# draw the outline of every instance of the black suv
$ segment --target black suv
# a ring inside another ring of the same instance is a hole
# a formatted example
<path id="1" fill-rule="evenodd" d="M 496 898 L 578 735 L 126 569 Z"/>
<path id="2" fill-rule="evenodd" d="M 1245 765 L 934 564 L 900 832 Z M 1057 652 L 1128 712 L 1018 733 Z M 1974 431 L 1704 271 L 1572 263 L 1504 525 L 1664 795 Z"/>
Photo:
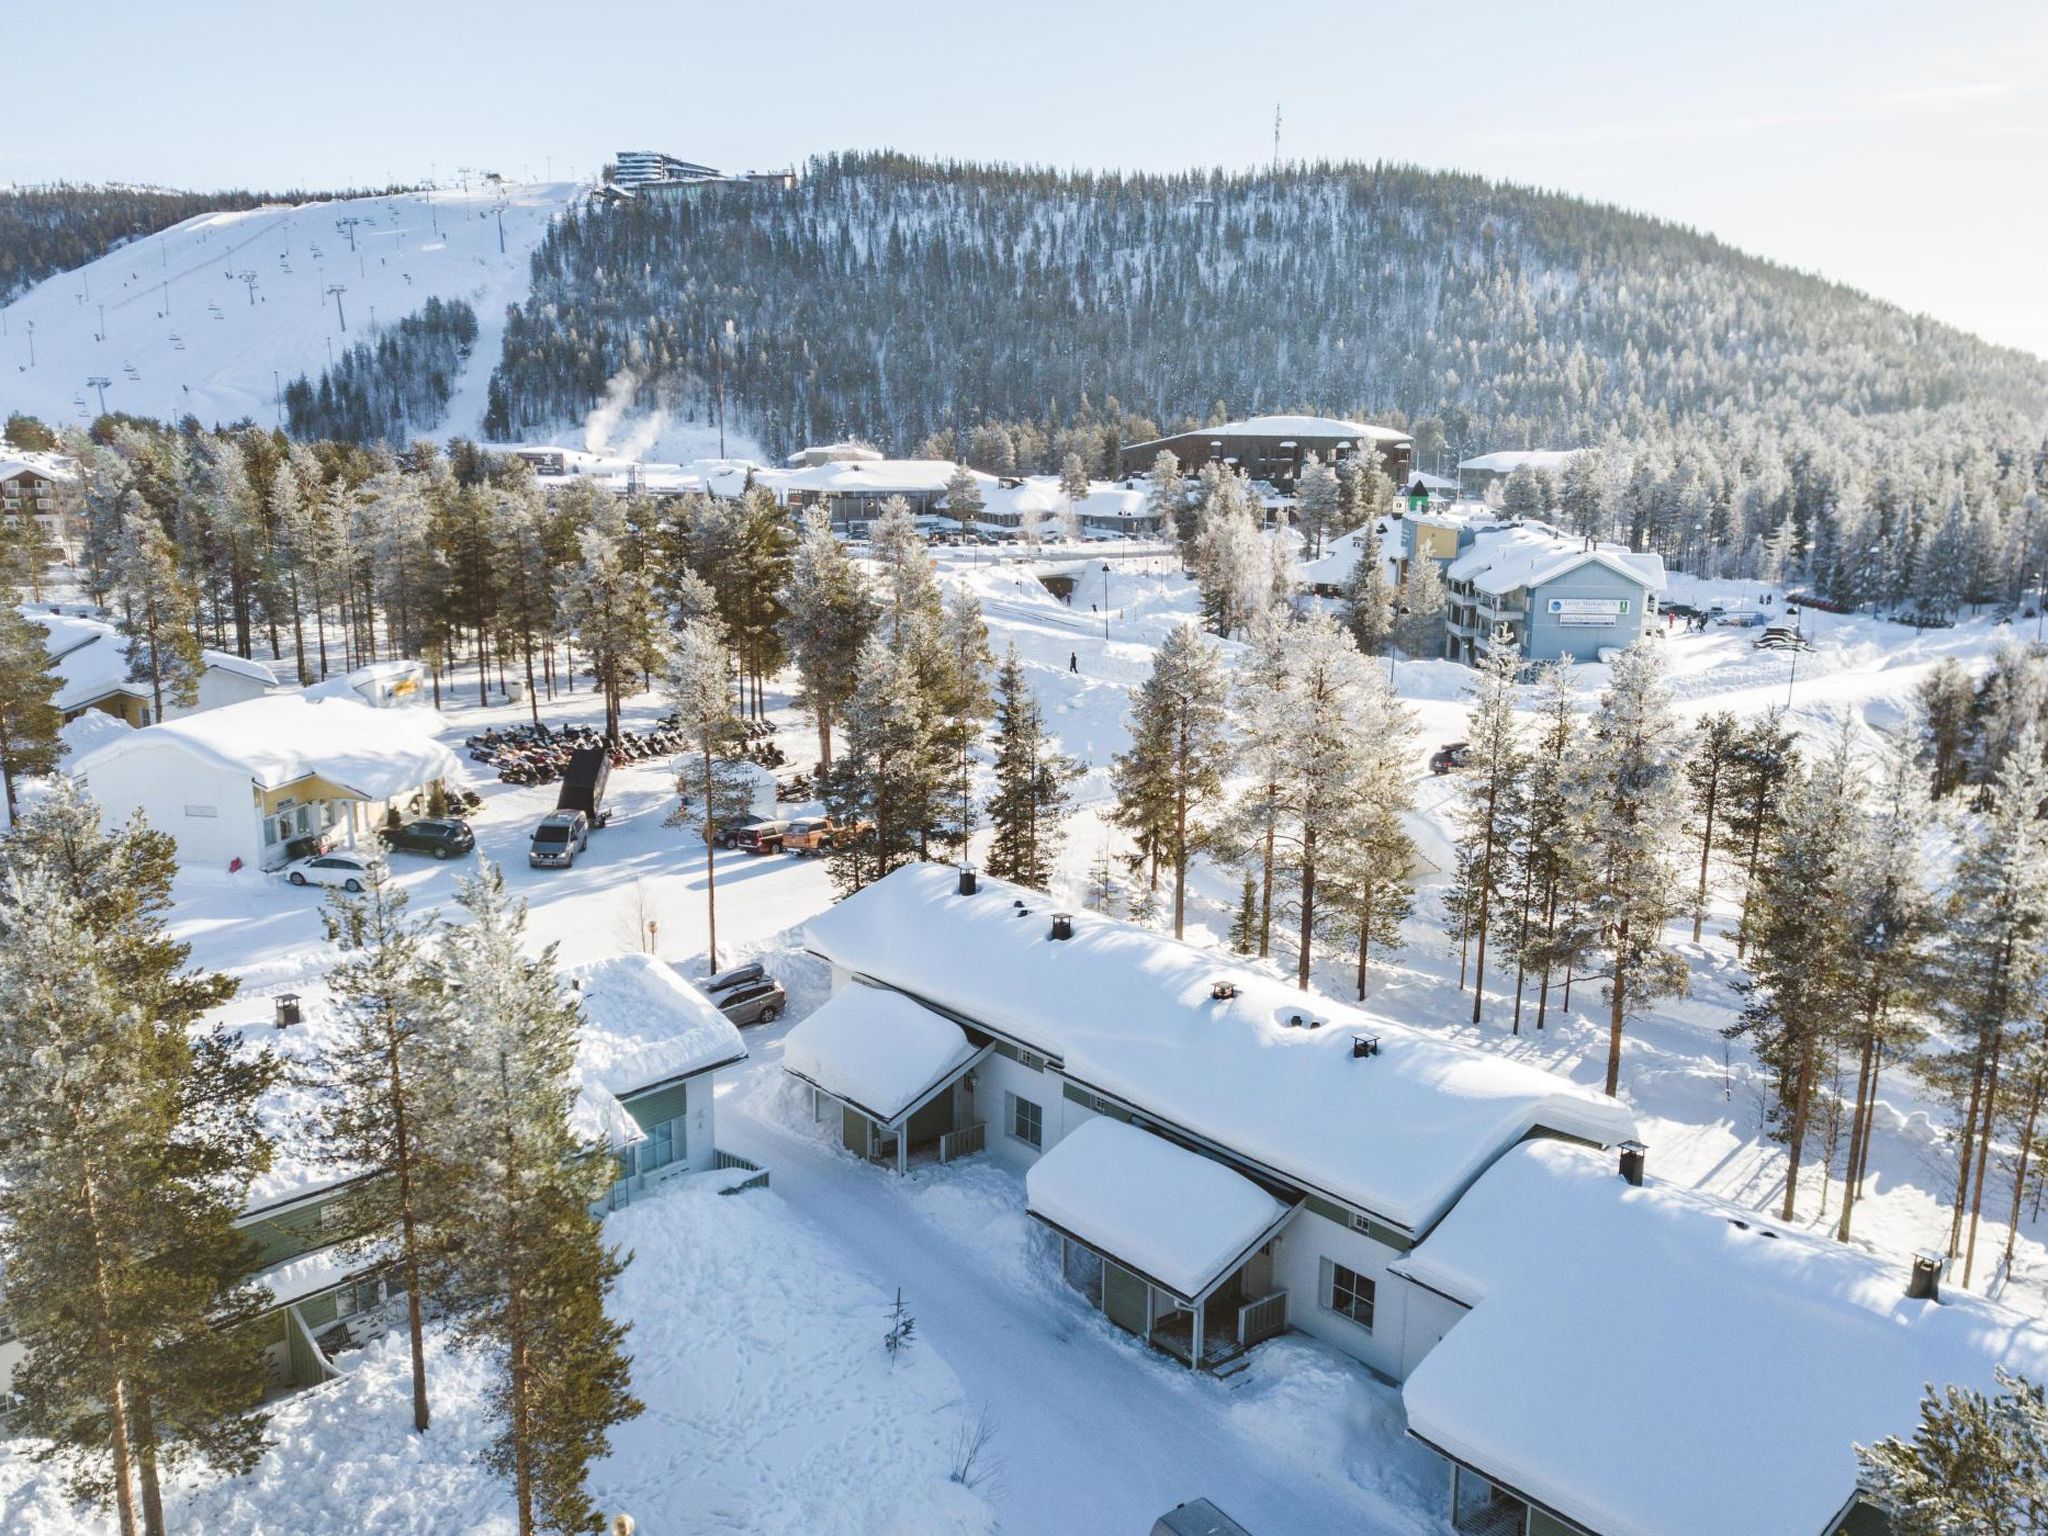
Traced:
<path id="1" fill-rule="evenodd" d="M 426 854 L 441 860 L 469 852 L 475 848 L 475 838 L 467 822 L 457 818 L 422 818 L 397 828 L 383 827 L 380 833 L 386 845 L 393 850 Z"/>

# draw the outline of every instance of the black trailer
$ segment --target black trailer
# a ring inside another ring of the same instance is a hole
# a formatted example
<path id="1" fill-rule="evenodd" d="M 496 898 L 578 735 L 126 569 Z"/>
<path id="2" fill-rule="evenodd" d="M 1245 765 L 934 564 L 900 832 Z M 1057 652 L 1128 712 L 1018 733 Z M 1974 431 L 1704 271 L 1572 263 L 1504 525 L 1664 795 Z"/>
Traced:
<path id="1" fill-rule="evenodd" d="M 610 813 L 601 809 L 610 771 L 609 753 L 603 745 L 582 746 L 572 752 L 563 770 L 557 804 L 557 810 L 584 812 L 593 830 L 603 827 L 608 821 Z"/>

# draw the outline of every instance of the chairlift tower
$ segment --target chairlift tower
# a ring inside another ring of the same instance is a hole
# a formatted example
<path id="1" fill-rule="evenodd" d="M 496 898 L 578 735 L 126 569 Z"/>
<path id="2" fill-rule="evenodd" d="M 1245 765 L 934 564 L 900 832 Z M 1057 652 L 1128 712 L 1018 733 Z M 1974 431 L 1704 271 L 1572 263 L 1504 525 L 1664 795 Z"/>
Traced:
<path id="1" fill-rule="evenodd" d="M 327 293 L 335 298 L 339 328 L 345 334 L 347 330 L 342 298 L 346 291 L 346 286 L 341 284 L 327 286 Z"/>
<path id="2" fill-rule="evenodd" d="M 238 274 L 239 279 L 245 284 L 248 292 L 250 306 L 253 307 L 255 302 L 255 290 L 259 280 L 256 272 L 252 270 L 245 270 Z"/>
<path id="3" fill-rule="evenodd" d="M 112 382 L 107 376 L 99 375 L 89 376 L 86 382 L 88 387 L 92 387 L 97 391 L 101 416 L 106 414 L 104 390 Z"/>

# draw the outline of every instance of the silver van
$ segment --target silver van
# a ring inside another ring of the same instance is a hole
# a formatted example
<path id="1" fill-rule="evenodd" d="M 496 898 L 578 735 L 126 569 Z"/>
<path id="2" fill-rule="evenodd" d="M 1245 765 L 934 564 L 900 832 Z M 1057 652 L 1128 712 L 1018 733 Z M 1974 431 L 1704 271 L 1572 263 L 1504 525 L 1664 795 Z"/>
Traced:
<path id="1" fill-rule="evenodd" d="M 1152 1529 L 1151 1536 L 1250 1536 L 1248 1531 L 1204 1497 L 1180 1505 L 1158 1519 Z"/>
<path id="2" fill-rule="evenodd" d="M 577 855 L 588 847 L 589 820 L 581 811 L 556 811 L 543 818 L 533 833 L 529 849 L 529 867 L 572 867 Z"/>

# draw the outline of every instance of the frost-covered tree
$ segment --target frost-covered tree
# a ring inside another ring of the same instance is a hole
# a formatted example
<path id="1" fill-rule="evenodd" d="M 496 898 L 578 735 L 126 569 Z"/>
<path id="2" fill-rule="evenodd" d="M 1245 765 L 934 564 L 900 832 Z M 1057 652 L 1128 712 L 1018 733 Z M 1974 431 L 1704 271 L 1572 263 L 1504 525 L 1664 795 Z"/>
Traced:
<path id="1" fill-rule="evenodd" d="M 427 949 L 419 927 L 406 919 L 407 894 L 381 874 L 360 894 L 331 890 L 323 917 L 327 936 L 343 954 L 327 978 L 342 1028 L 325 1042 L 309 1073 L 316 1110 L 309 1140 L 322 1163 L 350 1178 L 337 1213 L 358 1260 L 392 1266 L 403 1284 L 411 1361 L 413 1428 L 423 1434 L 430 1423 L 424 1348 L 424 1307 L 429 1282 L 450 1245 L 460 1241 L 461 1217 L 448 1208 L 449 1172 L 435 1163 L 434 1149 L 454 1139 L 428 1123 L 429 1115 L 447 1107 L 435 1091 L 434 1049 L 445 1001 L 431 986 Z"/>
<path id="2" fill-rule="evenodd" d="M 823 509 L 806 510 L 792 566 L 782 631 L 800 680 L 799 704 L 812 716 L 818 734 L 820 770 L 829 770 L 832 761 L 833 721 L 843 711 L 856 683 L 855 663 L 876 619 L 876 604 L 863 574 L 847 556 Z"/>
<path id="3" fill-rule="evenodd" d="M 851 830 L 834 844 L 829 861 L 836 889 L 847 895 L 923 854 L 942 810 L 948 776 L 936 744 L 936 719 L 921 688 L 913 659 L 890 642 L 885 631 L 877 631 L 862 648 L 857 669 L 858 682 L 845 710 L 845 743 L 824 783 L 823 797 L 829 813 Z"/>
<path id="4" fill-rule="evenodd" d="M 1624 1028 L 1632 1012 L 1660 996 L 1685 989 L 1689 977 L 1683 959 L 1664 943 L 1663 927 L 1683 905 L 1679 859 L 1682 834 L 1681 739 L 1672 715 L 1659 649 L 1647 639 L 1628 649 L 1613 665 L 1611 682 L 1588 723 L 1570 789 L 1578 820 L 1574 835 L 1581 845 L 1584 917 L 1599 952 L 1607 959 L 1609 1031 L 1605 1092 L 1618 1094 Z"/>
<path id="5" fill-rule="evenodd" d="M 1184 935 L 1187 875 L 1193 852 L 1204 839 L 1209 811 L 1221 794 L 1232 751 L 1229 723 L 1229 681 L 1219 652 L 1190 624 L 1176 627 L 1156 653 L 1150 675 L 1131 696 L 1131 749 L 1113 759 L 1111 775 L 1117 798 L 1113 820 L 1136 837 L 1141 852 L 1166 861 L 1173 872 L 1173 929 L 1176 939 Z"/>
<path id="6" fill-rule="evenodd" d="M 1799 758 L 1794 738 L 1779 710 L 1774 709 L 1748 723 L 1734 747 L 1727 784 L 1726 810 L 1723 820 L 1725 855 L 1743 871 L 1743 892 L 1737 938 L 1738 955 L 1746 950 L 1755 902 L 1760 893 L 1759 876 L 1765 860 L 1782 827 L 1788 787 L 1798 772 Z"/>
<path id="7" fill-rule="evenodd" d="M 970 588 L 962 587 L 947 601 L 941 627 L 942 649 L 931 691 L 947 716 L 934 745 L 951 755 L 951 822 L 941 830 L 944 843 L 965 846 L 975 830 L 975 812 L 971 788 L 971 750 L 982 723 L 988 719 L 995 704 L 990 682 L 994 659 L 979 599 Z"/>
<path id="8" fill-rule="evenodd" d="M 2048 1402 L 2040 1385 L 1998 1369 L 1998 1391 L 1990 1396 L 1965 1386 L 1927 1387 L 1921 1403 L 1921 1421 L 1910 1440 L 1891 1437 L 1855 1449 L 1860 1463 L 1859 1488 L 1865 1499 L 1887 1514 L 1887 1529 L 1897 1536 L 2033 1536 L 2048 1528 Z"/>
<path id="9" fill-rule="evenodd" d="M 169 838 L 137 822 L 107 833 L 92 802 L 63 787 L 40 802 L 0 845 L 0 1272 L 12 1327 L 28 1352 L 14 1375 L 15 1425 L 68 1468 L 77 1493 L 113 1508 L 124 1536 L 165 1531 L 160 1475 L 193 1461 L 231 1473 L 248 1469 L 262 1450 L 265 1373 L 258 1340 L 243 1326 L 262 1312 L 268 1296 L 248 1283 L 255 1251 L 235 1226 L 251 1180 L 270 1164 L 255 1105 L 277 1075 L 274 1061 L 221 1028 L 199 1028 L 199 1019 L 234 993 L 233 981 L 188 969 L 189 949 L 165 931 L 176 854 Z"/>
<path id="10" fill-rule="evenodd" d="M 671 640 L 662 689 L 693 763 L 689 771 L 678 779 L 679 804 L 672 823 L 693 827 L 704 842 L 706 858 L 707 952 L 710 969 L 718 970 L 716 922 L 716 830 L 721 820 L 745 805 L 751 793 L 744 785 L 743 735 L 731 691 L 732 665 L 723 627 L 715 614 L 708 614 L 684 624 Z M 698 807 L 694 815 L 689 812 L 693 799 Z"/>
<path id="11" fill-rule="evenodd" d="M 1474 953 L 1472 1023 L 1479 1023 L 1483 1003 L 1489 938 L 1513 942 L 1519 935 L 1519 915 L 1510 871 L 1526 805 L 1528 757 L 1517 712 L 1517 680 L 1521 664 L 1520 650 L 1506 626 L 1497 627 L 1471 687 L 1472 702 L 1468 715 L 1468 757 L 1460 773 L 1458 802 L 1454 814 L 1458 829 L 1456 870 L 1445 904 L 1461 951 L 1460 986 L 1465 978 L 1464 954 Z"/>
<path id="12" fill-rule="evenodd" d="M 1045 730 L 1043 716 L 1013 644 L 1004 657 L 995 677 L 994 786 L 986 807 L 993 835 L 987 859 L 988 870 L 996 877 L 1041 890 L 1050 889 L 1064 837 L 1063 820 L 1072 798 L 1072 782 L 1082 774 L 1084 765 L 1057 750 L 1056 742 Z"/>
<path id="13" fill-rule="evenodd" d="M 1436 656 L 1441 652 L 1446 593 L 1440 569 L 1435 560 L 1420 551 L 1405 564 L 1396 598 L 1395 638 L 1407 656 L 1418 658 Z"/>
<path id="14" fill-rule="evenodd" d="M 1068 453 L 1061 462 L 1058 481 L 1060 494 L 1064 500 L 1076 506 L 1089 495 L 1090 483 L 1086 466 L 1078 453 Z"/>
<path id="15" fill-rule="evenodd" d="M 632 680 L 650 668 L 659 651 L 655 596 L 651 580 L 629 555 L 621 520 L 585 526 L 577 541 L 578 562 L 568 574 L 561 599 L 564 618 L 591 657 L 604 703 L 604 729 L 608 742 L 618 738 L 623 697 Z"/>
<path id="16" fill-rule="evenodd" d="M 54 772 L 61 758 L 61 712 L 53 704 L 58 682 L 47 647 L 47 631 L 23 616 L 20 609 L 10 604 L 0 607 L 0 786 L 4 786 L 6 821 L 10 827 L 18 817 L 17 784 L 20 779 Z"/>
<path id="17" fill-rule="evenodd" d="M 986 505 L 979 483 L 971 469 L 966 464 L 958 464 L 949 477 L 946 490 L 946 515 L 964 525 L 977 521 Z"/>
<path id="18" fill-rule="evenodd" d="M 1716 711 L 1696 722 L 1693 747 L 1684 764 L 1690 805 L 1697 826 L 1700 846 L 1692 935 L 1694 942 L 1700 941 L 1708 898 L 1711 859 L 1719 833 L 1717 815 L 1721 812 L 1741 740 L 1741 725 L 1730 712 Z"/>
<path id="19" fill-rule="evenodd" d="M 114 552 L 111 574 L 113 598 L 120 612 L 119 627 L 126 638 L 129 680 L 150 683 L 153 719 L 161 721 L 167 704 L 186 709 L 197 703 L 199 678 L 204 665 L 197 629 L 196 593 L 180 570 L 176 552 L 158 520 L 134 498 L 122 520 L 120 541 Z"/>
<path id="20" fill-rule="evenodd" d="M 437 951 L 436 984 L 448 1007 L 434 1050 L 441 1108 L 431 1121 L 441 1139 L 434 1151 L 463 1214 L 462 1240 L 452 1253 L 443 1292 L 462 1346 L 487 1353 L 495 1367 L 487 1402 L 496 1431 L 483 1456 L 488 1467 L 511 1480 L 518 1536 L 547 1531 L 569 1536 L 597 1529 L 599 1515 L 587 1488 L 588 1468 L 607 1453 L 610 1429 L 643 1411 L 630 1390 L 626 1327 L 606 1316 L 605 1300 L 624 1266 L 592 1212 L 610 1180 L 608 1149 L 585 1144 L 571 1128 L 578 1027 L 577 1007 L 558 985 L 552 944 L 535 956 L 525 950 L 525 906 L 508 897 L 501 872 L 487 865 L 462 883 L 457 899 L 467 920 L 445 925 Z"/>
<path id="21" fill-rule="evenodd" d="M 1259 524 L 1259 510 L 1248 486 L 1238 475 L 1206 466 L 1201 479 L 1203 493 L 1197 512 L 1197 528 L 1189 560 L 1201 594 L 1204 615 L 1213 631 L 1225 637 L 1242 633 L 1265 608 L 1273 586 L 1273 567 Z"/>
<path id="22" fill-rule="evenodd" d="M 1306 544 L 1308 557 L 1314 559 L 1321 554 L 1323 541 L 1341 528 L 1345 510 L 1344 491 L 1333 468 L 1311 452 L 1304 464 L 1296 486 L 1296 524 Z"/>
<path id="23" fill-rule="evenodd" d="M 1345 621 L 1361 654 L 1383 655 L 1395 636 L 1395 589 L 1387 578 L 1378 519 L 1368 519 L 1361 529 L 1359 554 L 1345 585 L 1343 597 Z"/>
<path id="24" fill-rule="evenodd" d="M 1177 457 L 1169 450 L 1162 449 L 1155 457 L 1146 492 L 1146 509 L 1148 516 L 1157 519 L 1162 532 L 1175 536 L 1184 546 L 1192 542 L 1193 531 L 1184 481 Z"/>

